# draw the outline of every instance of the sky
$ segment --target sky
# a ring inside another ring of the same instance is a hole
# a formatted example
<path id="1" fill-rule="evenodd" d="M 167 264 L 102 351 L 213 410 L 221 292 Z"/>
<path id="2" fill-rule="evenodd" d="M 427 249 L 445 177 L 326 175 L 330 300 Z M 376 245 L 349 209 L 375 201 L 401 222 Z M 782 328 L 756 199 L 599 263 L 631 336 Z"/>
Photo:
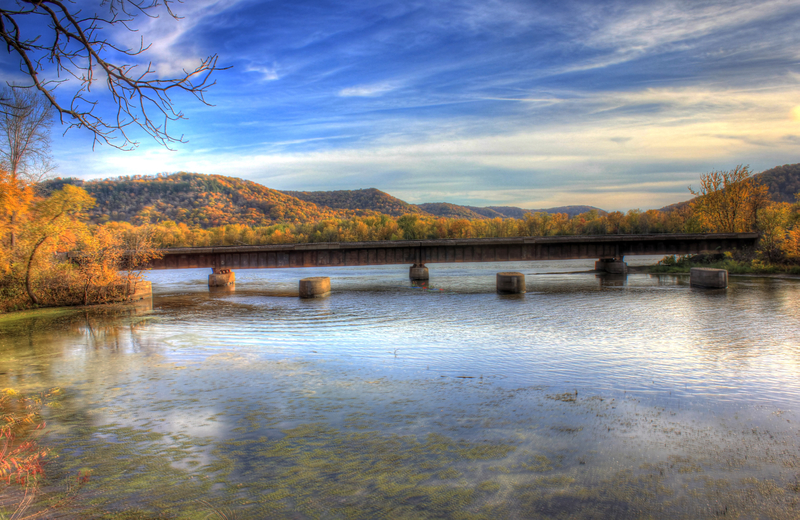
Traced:
<path id="1" fill-rule="evenodd" d="M 189 141 L 168 151 L 141 133 L 137 150 L 124 152 L 105 145 L 93 148 L 89 133 L 55 127 L 52 150 L 60 177 L 96 178 L 184 171 L 240 177 L 280 190 L 327 190 L 377 188 L 412 203 L 447 202 L 477 206 L 508 205 L 530 209 L 583 204 L 610 210 L 649 209 L 688 199 L 703 173 L 744 164 L 757 172 L 779 165 L 800 162 L 800 0 L 734 1 L 658 1 L 368 0 L 227 0 L 189 0 L 173 7 L 182 19 L 138 17 L 135 33 L 116 31 L 109 38 L 122 45 L 137 46 L 140 39 L 153 45 L 142 55 L 165 77 L 214 53 L 228 70 L 216 72 L 206 106 L 186 95 L 174 99 L 187 118 L 170 126 Z M 0 53 L 0 76 L 16 81 L 14 57 Z"/>

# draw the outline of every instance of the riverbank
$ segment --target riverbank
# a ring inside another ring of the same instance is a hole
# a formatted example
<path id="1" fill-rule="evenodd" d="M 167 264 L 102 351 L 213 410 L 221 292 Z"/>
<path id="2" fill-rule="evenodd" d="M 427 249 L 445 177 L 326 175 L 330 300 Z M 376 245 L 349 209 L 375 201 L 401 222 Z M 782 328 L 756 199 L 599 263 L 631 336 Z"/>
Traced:
<path id="1" fill-rule="evenodd" d="M 41 320 L 49 323 L 71 319 L 75 316 L 89 313 L 93 316 L 109 315 L 124 316 L 153 310 L 153 301 L 152 297 L 142 299 L 119 302 L 85 305 L 34 308 L 0 313 L 0 328 L 4 332 L 8 332 L 20 323 L 36 320 Z"/>
<path id="2" fill-rule="evenodd" d="M 778 277 L 800 277 L 800 265 L 788 265 L 764 263 L 759 260 L 747 261 L 738 261 L 730 259 L 709 262 L 705 261 L 694 262 L 682 259 L 673 264 L 658 264 L 647 267 L 645 272 L 652 274 L 689 274 L 692 267 L 698 267 L 724 269 L 731 275 L 767 276 Z M 643 272 L 638 270 L 633 272 Z"/>
<path id="3" fill-rule="evenodd" d="M 27 312 L 49 309 L 80 309 L 84 308 L 110 306 L 136 302 L 141 300 L 152 299 L 152 282 L 143 280 L 139 280 L 134 284 L 132 292 L 128 292 L 127 284 L 120 284 L 92 289 L 92 293 L 102 294 L 104 300 L 93 304 L 86 305 L 76 299 L 65 301 L 52 301 L 42 304 L 35 304 L 29 301 L 23 303 L 17 302 L 5 307 L 0 304 L 0 318 L 11 315 L 21 315 Z"/>

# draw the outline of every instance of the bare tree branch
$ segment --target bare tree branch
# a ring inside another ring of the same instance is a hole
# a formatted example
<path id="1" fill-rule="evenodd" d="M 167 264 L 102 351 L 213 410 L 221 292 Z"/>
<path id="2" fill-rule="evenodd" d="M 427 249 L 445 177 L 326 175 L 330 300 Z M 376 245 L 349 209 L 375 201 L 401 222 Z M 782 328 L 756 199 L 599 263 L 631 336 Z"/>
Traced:
<path id="1" fill-rule="evenodd" d="M 13 182 L 23 182 L 32 186 L 43 180 L 54 168 L 50 152 L 50 130 L 53 120 L 53 109 L 48 101 L 36 91 L 17 87 L 5 87 L 0 90 L 0 96 L 3 100 L 4 105 L 0 112 L 0 167 L 8 172 Z"/>
<path id="2" fill-rule="evenodd" d="M 183 137 L 170 134 L 168 124 L 186 116 L 174 106 L 171 94 L 177 92 L 189 93 L 208 106 L 204 96 L 208 88 L 215 83 L 210 78 L 212 72 L 225 69 L 218 66 L 218 55 L 214 54 L 201 60 L 195 68 L 185 69 L 174 77 L 159 77 L 152 62 L 137 64 L 137 57 L 148 51 L 149 46 L 142 40 L 137 48 L 121 47 L 109 39 L 109 33 L 118 26 L 127 31 L 134 31 L 131 24 L 140 15 L 156 19 L 162 9 L 172 18 L 179 19 L 172 8 L 173 0 L 102 0 L 99 7 L 104 12 L 85 15 L 72 0 L 13 0 L 16 8 L 0 7 L 0 35 L 9 53 L 19 57 L 21 70 L 31 81 L 23 85 L 41 92 L 57 112 L 62 124 L 68 124 L 67 130 L 80 127 L 93 133 L 94 144 L 105 143 L 120 149 L 134 149 L 139 143 L 128 133 L 132 127 L 140 127 L 157 142 L 167 148 L 174 143 L 185 142 Z M 96 113 L 99 101 L 89 94 L 97 81 L 103 81 L 117 112 L 113 117 L 105 119 Z M 46 31 L 28 34 L 22 29 L 31 25 L 22 22 L 35 20 L 46 26 Z M 72 89 L 69 93 L 71 100 L 65 104 L 56 97 L 55 90 L 59 87 Z M 57 79 L 45 78 L 46 65 L 48 73 Z M 134 62 L 121 64 L 118 60 Z"/>

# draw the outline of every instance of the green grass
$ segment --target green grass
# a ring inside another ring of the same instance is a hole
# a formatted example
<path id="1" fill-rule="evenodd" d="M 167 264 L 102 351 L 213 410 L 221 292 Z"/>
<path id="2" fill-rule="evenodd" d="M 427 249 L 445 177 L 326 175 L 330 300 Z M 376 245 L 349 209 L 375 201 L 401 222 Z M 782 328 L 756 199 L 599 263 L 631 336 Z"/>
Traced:
<path id="1" fill-rule="evenodd" d="M 667 257 L 656 265 L 649 268 L 650 273 L 681 274 L 688 274 L 693 267 L 715 268 L 727 270 L 731 274 L 785 274 L 800 275 L 800 265 L 780 264 L 767 263 L 759 259 L 749 260 L 737 260 L 727 257 L 721 260 L 709 261 L 705 258 L 701 258 L 690 256 L 682 256 L 677 259 Z"/>

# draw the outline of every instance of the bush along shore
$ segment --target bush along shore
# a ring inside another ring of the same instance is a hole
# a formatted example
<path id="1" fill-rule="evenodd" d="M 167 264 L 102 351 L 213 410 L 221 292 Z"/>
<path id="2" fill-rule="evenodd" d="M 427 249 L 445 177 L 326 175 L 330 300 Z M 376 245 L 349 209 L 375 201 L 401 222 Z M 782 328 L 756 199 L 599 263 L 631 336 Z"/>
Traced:
<path id="1" fill-rule="evenodd" d="M 142 280 L 141 266 L 160 255 L 153 247 L 149 228 L 144 226 L 125 234 L 117 233 L 108 227 L 88 225 L 85 221 L 85 211 L 94 204 L 94 199 L 81 188 L 66 186 L 51 193 L 46 197 L 37 196 L 34 185 L 27 183 L 0 170 L 0 233 L 3 243 L 0 249 L 0 312 L 48 306 L 85 305 L 125 301 L 140 296 L 149 289 L 149 283 Z M 67 258 L 68 250 L 78 253 Z"/>
<path id="2" fill-rule="evenodd" d="M 648 268 L 647 272 L 655 274 L 689 274 L 692 267 L 699 267 L 725 269 L 731 274 L 773 275 L 778 274 L 800 276 L 800 265 L 793 263 L 771 263 L 763 259 L 755 252 L 744 251 L 694 255 L 666 256 L 657 264 Z"/>

